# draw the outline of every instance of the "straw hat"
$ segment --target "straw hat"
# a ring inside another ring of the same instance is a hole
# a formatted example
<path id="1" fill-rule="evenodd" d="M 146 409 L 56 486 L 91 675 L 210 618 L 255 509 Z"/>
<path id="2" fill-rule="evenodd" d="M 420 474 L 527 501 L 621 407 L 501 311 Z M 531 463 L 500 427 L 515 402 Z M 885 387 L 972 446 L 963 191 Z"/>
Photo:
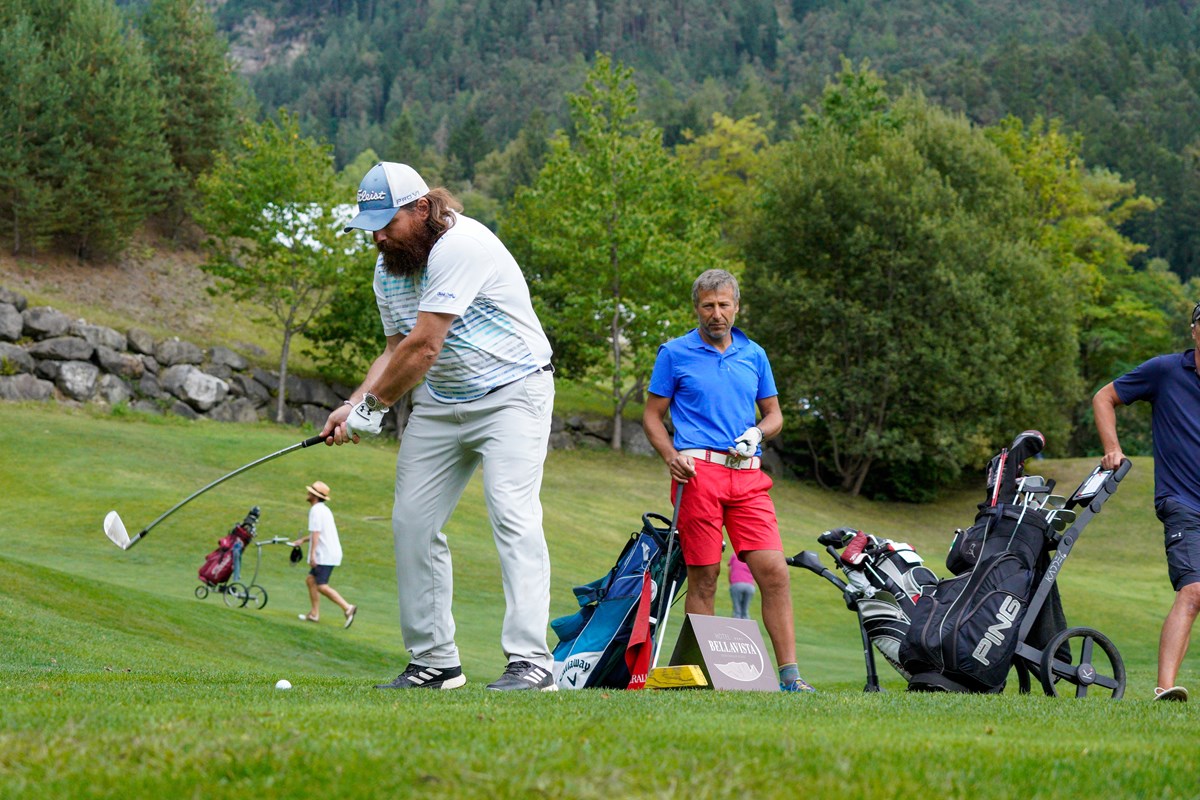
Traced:
<path id="1" fill-rule="evenodd" d="M 330 490 L 327 484 L 318 480 L 305 487 L 308 493 L 323 501 L 328 501 L 330 498 Z"/>

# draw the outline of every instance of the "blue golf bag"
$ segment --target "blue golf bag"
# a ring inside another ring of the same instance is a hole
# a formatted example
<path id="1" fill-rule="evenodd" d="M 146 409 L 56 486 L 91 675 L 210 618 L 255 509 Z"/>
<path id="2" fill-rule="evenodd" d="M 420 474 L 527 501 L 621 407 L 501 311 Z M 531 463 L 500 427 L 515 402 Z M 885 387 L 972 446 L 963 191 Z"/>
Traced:
<path id="1" fill-rule="evenodd" d="M 671 549 L 669 568 L 667 562 L 667 546 L 671 525 L 669 519 L 654 513 L 645 513 L 641 531 L 633 533 L 624 546 L 613 567 L 606 575 L 590 583 L 575 587 L 574 593 L 581 608 L 577 613 L 553 619 L 551 627 L 560 640 L 554 649 L 554 679 L 561 689 L 575 689 L 599 687 L 626 688 L 630 681 L 630 673 L 625 660 L 625 653 L 643 592 L 644 576 L 649 571 L 651 608 L 657 611 L 662 592 L 666 590 L 671 601 L 678 596 L 686 573 L 678 545 Z M 650 620 L 650 637 L 654 641 L 658 620 L 652 610 Z"/>

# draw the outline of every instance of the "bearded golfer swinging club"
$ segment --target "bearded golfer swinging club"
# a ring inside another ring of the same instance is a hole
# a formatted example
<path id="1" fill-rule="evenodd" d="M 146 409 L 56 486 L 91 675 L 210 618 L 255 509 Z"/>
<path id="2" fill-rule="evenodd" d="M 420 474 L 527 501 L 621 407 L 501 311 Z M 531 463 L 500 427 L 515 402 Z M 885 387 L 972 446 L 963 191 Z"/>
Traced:
<path id="1" fill-rule="evenodd" d="M 379 253 L 374 272 L 374 289 L 387 344 L 349 401 L 330 415 L 321 434 L 331 444 L 358 443 L 360 434 L 379 434 L 387 409 L 412 389 L 413 409 L 403 435 L 397 462 L 393 524 L 402 635 L 411 659 L 401 675 L 379 689 L 452 689 L 464 684 L 452 613 L 452 571 L 449 541 L 442 531 L 476 467 L 482 464 L 485 497 L 500 562 L 506 606 L 500 641 L 508 666 L 490 690 L 556 690 L 547 638 L 550 574 L 539 495 L 548 441 L 554 393 L 551 347 L 534 312 L 526 282 L 510 252 L 484 225 L 461 214 L 462 206 L 443 187 L 430 190 L 417 172 L 407 165 L 383 161 L 370 169 L 359 186 L 357 215 L 346 229 L 370 230 Z"/>

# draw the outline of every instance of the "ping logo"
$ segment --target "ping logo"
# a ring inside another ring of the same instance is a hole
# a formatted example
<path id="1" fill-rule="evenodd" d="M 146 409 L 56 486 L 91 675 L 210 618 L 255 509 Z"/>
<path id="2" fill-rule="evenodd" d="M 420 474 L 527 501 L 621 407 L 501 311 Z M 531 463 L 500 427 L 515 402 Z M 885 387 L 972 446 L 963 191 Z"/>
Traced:
<path id="1" fill-rule="evenodd" d="M 972 653 L 972 657 L 984 665 L 990 665 L 987 656 L 992 646 L 1002 644 L 1005 639 L 1005 631 L 1012 627 L 1022 607 L 1021 601 L 1014 597 L 1008 597 L 1004 601 L 997 613 L 997 622 L 987 628 L 983 638 Z"/>
<path id="2" fill-rule="evenodd" d="M 382 191 L 369 192 L 360 190 L 357 196 L 357 202 L 360 203 L 386 199 L 387 194 Z"/>

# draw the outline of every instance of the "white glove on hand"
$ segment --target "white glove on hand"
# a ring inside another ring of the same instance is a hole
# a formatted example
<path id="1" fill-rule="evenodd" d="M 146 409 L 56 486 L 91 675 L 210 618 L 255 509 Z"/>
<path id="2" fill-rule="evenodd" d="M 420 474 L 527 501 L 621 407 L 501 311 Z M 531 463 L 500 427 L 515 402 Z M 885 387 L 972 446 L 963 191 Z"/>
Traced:
<path id="1" fill-rule="evenodd" d="M 761 431 L 758 427 L 754 426 L 749 428 L 739 437 L 735 441 L 735 449 L 738 455 L 745 457 L 751 457 L 755 455 L 759 445 L 762 441 L 763 435 Z"/>
<path id="2" fill-rule="evenodd" d="M 353 409 L 346 421 L 347 430 L 352 434 L 365 434 L 376 435 L 380 434 L 384 417 L 388 410 L 370 410 L 365 402 L 359 402 Z"/>

